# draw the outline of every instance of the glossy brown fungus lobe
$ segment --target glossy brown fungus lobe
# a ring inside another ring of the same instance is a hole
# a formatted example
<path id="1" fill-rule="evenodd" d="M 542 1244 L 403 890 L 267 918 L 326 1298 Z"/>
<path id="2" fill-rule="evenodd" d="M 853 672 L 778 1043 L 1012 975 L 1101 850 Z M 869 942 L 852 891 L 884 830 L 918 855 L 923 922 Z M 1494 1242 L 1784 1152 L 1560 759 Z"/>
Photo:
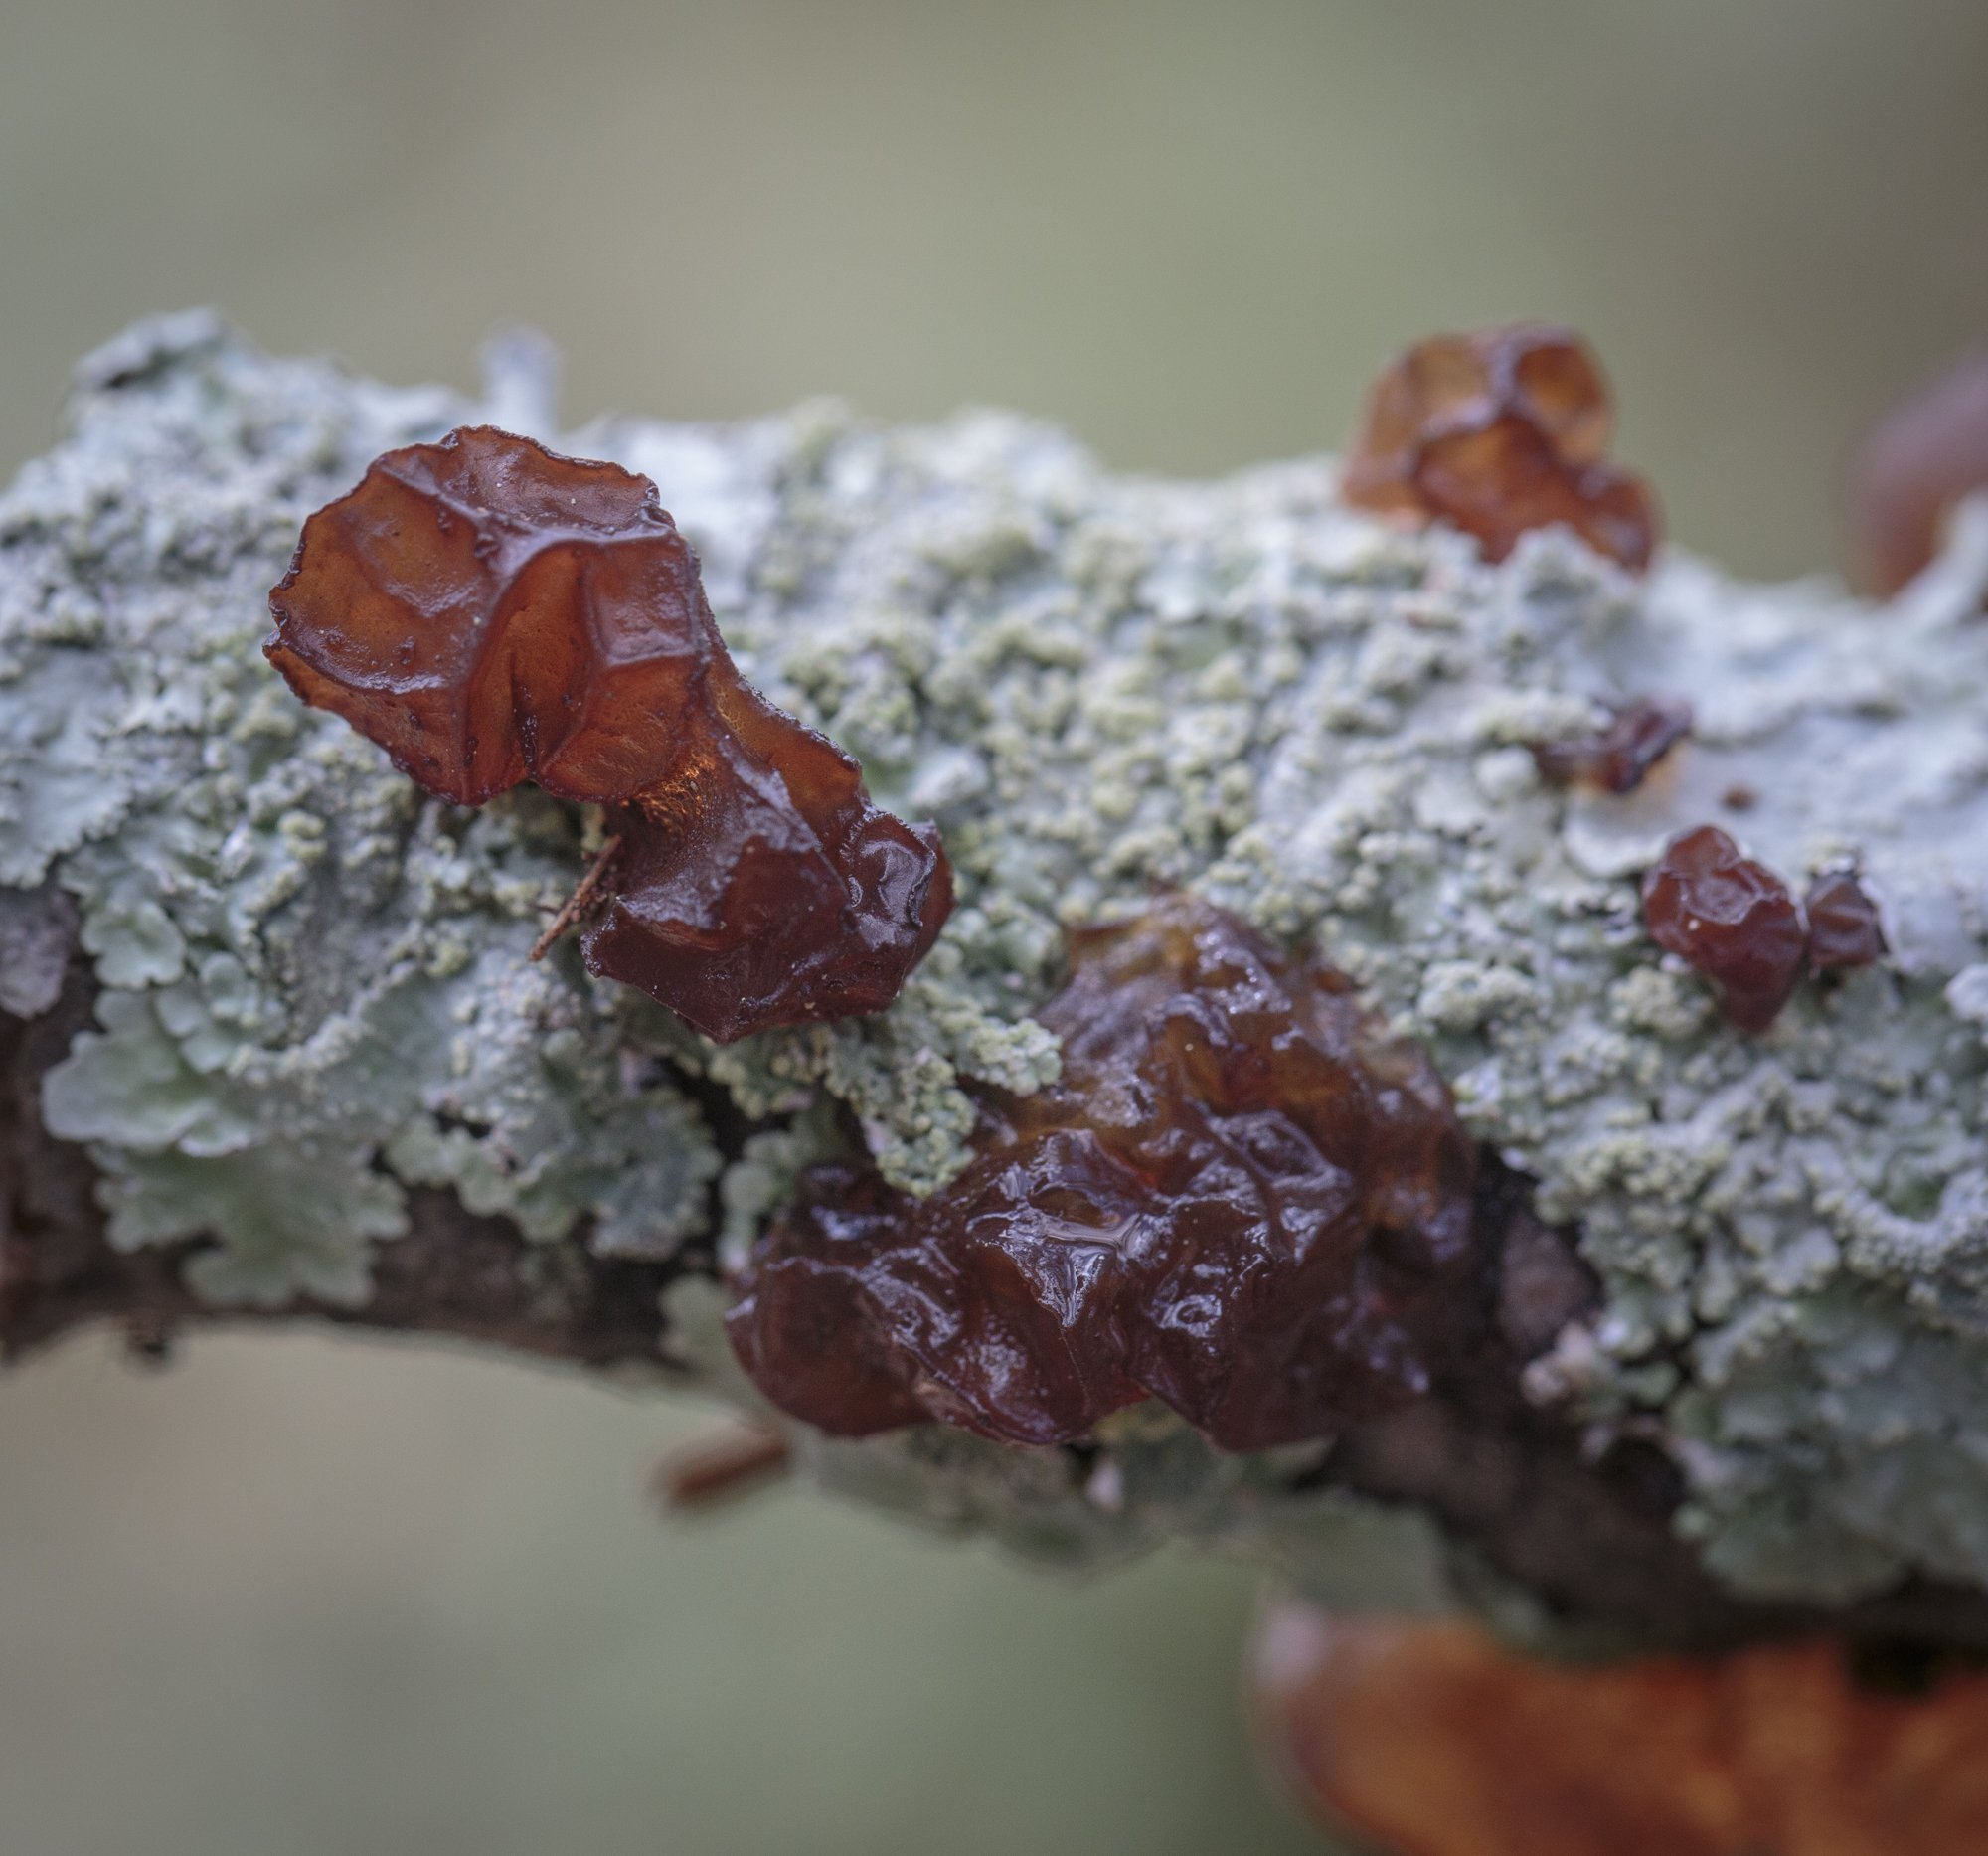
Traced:
<path id="1" fill-rule="evenodd" d="M 1715 826 L 1705 825 L 1674 838 L 1642 881 L 1646 930 L 1661 947 L 1680 956 L 1715 984 L 1728 1020 L 1744 1031 L 1758 1033 L 1768 1028 L 1800 980 L 1809 947 L 1804 914 L 1780 877 L 1742 853 L 1732 838 Z"/>
<path id="2" fill-rule="evenodd" d="M 1689 734 L 1694 716 L 1689 704 L 1677 698 L 1637 698 L 1614 709 L 1606 726 L 1588 735 L 1566 741 L 1536 744 L 1532 752 L 1542 776 L 1558 784 L 1585 784 L 1619 796 L 1634 791 L 1664 757 Z"/>
<path id="3" fill-rule="evenodd" d="M 1471 1207 L 1474 1155 L 1437 1074 L 1418 1051 L 1387 1036 L 1330 967 L 1285 961 L 1244 925 L 1204 903 L 1176 897 L 1129 923 L 1075 933 L 1070 980 L 1039 1016 L 1063 1040 L 1063 1079 L 1032 1097 L 987 1097 L 972 1163 L 948 1188 L 919 1203 L 863 1170 L 817 1168 L 739 1276 L 728 1330 L 743 1366 L 774 1405 L 826 1431 L 852 1435 L 933 1419 L 1006 1440 L 1041 1445 L 1084 1437 L 1112 1410 L 1157 1397 L 1227 1449 L 1253 1449 L 1324 1434 L 1418 1395 L 1451 1333 L 1458 1279 L 1475 1254 Z"/>
<path id="4" fill-rule="evenodd" d="M 1809 929 L 1808 954 L 1811 968 L 1822 971 L 1871 965 L 1884 954 L 1886 946 L 1877 906 L 1850 872 L 1831 872 L 1818 877 L 1808 890 L 1803 904 Z"/>
<path id="5" fill-rule="evenodd" d="M 264 651 L 304 702 L 339 713 L 430 793 L 471 806 L 528 779 L 564 799 L 603 803 L 619 843 L 581 945 L 592 971 L 643 988 L 712 1038 L 729 1041 L 767 1027 L 883 1010 L 935 937 L 951 906 L 950 872 L 933 827 L 910 825 L 868 803 L 857 764 L 826 739 L 769 705 L 740 675 L 718 633 L 692 550 L 659 504 L 653 483 L 611 464 L 565 458 L 528 439 L 486 425 L 382 455 L 352 492 L 309 517 L 289 571 L 269 596 L 276 627 Z"/>
<path id="6" fill-rule="evenodd" d="M 1988 1780 L 1980 1755 L 1988 1729 L 1988 1673 L 1959 1659 L 1897 1656 L 1919 1679 L 1909 1687 L 1865 1685 L 1877 1656 L 1822 1639 L 1752 1645 L 1716 1657 L 1647 1656 L 1589 1665 L 1529 1659 L 1470 1622 L 1340 1616 L 1285 1599 L 1266 1612 L 1250 1664 L 1250 1699 L 1265 1749 L 1299 1801 L 1336 1831 L 1348 1831 L 1397 1856 L 1947 1856 L 1988 1849 Z"/>
<path id="7" fill-rule="evenodd" d="M 1851 539 L 1861 581 L 1874 592 L 1888 597 L 1920 572 L 1937 553 L 1944 527 L 1955 506 L 1969 493 L 1988 488 L 1988 345 L 1970 351 L 1884 416 L 1862 439 L 1852 461 L 1849 491 Z"/>
<path id="8" fill-rule="evenodd" d="M 1547 324 L 1524 323 L 1426 339 L 1408 350 L 1382 375 L 1370 399 L 1366 420 L 1347 459 L 1341 492 L 1349 504 L 1420 523 L 1441 519 L 1476 537 L 1489 561 L 1503 561 L 1526 531 L 1564 522 L 1599 553 L 1634 571 L 1646 569 L 1660 528 L 1654 497 L 1640 479 L 1603 461 L 1612 419 L 1608 388 L 1590 352 L 1571 331 Z"/>

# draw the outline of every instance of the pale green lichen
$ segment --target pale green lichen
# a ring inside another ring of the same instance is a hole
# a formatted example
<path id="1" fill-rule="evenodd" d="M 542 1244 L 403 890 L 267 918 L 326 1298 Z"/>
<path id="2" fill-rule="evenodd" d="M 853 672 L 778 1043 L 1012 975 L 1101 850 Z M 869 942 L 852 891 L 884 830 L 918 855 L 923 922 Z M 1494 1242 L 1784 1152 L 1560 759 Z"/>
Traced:
<path id="1" fill-rule="evenodd" d="M 1966 621 L 1988 576 L 1983 525 L 1963 522 L 1945 564 L 1881 617 L 1824 585 L 1746 589 L 1679 556 L 1640 586 L 1554 532 L 1491 567 L 1457 534 L 1398 535 L 1338 504 L 1330 460 L 1306 460 L 1191 487 L 1112 478 L 1057 432 L 996 414 L 893 432 L 825 404 L 738 427 L 611 422 L 564 441 L 649 473 L 700 550 L 722 629 L 754 682 L 861 758 L 878 802 L 940 823 L 960 884 L 957 913 L 895 1008 L 877 1018 L 714 1046 L 559 957 L 525 965 L 536 922 L 579 872 L 584 820 L 527 794 L 466 815 L 424 802 L 349 730 L 291 704 L 256 655 L 264 597 L 302 518 L 386 444 L 438 430 L 464 409 L 259 358 L 201 323 L 142 333 L 93 370 L 75 435 L 0 505 L 0 882 L 25 892 L 50 875 L 78 901 L 100 985 L 98 1023 L 47 1083 L 51 1123 L 93 1144 L 121 1243 L 213 1230 L 204 1284 L 226 1294 L 359 1293 L 367 1239 L 396 1229 L 405 1183 L 439 1182 L 538 1235 L 660 1251 L 704 1224 L 717 1157 L 684 1079 L 764 1119 L 718 1194 L 734 1249 L 852 1121 L 894 1180 L 928 1191 L 963 1162 L 978 1082 L 1026 1091 L 1055 1074 L 1056 1048 L 1028 1015 L 1058 983 L 1067 925 L 1139 909 L 1156 886 L 1190 884 L 1290 941 L 1313 941 L 1438 1059 L 1472 1130 L 1537 1180 L 1543 1212 L 1577 1225 L 1606 1301 L 1527 1376 L 1535 1392 L 1669 1444 L 1692 1488 L 1683 1523 L 1718 1576 L 1742 1593 L 1842 1602 L 1913 1572 L 1988 1583 L 1988 1184 L 1982 1128 L 1988 958 L 1988 631 Z M 1345 1506 L 1277 1494 L 1276 1464 L 1221 1461 L 1178 1428 L 1113 1430 L 1089 1469 L 934 1433 L 815 1450 L 826 1479 L 1081 1558 L 1170 1534 L 1295 1541 Z M 1853 861 L 1884 906 L 1893 954 L 1883 967 L 1804 987 L 1766 1037 L 1740 1037 L 1642 932 L 1636 876 L 1673 831 L 1719 820 L 1793 883 Z M 1526 744 L 1584 732 L 1610 699 L 1655 692 L 1691 700 L 1699 728 L 1633 796 L 1571 795 L 1542 784 Z M 671 1346 L 719 1375 L 719 1329 L 673 1306 Z"/>
<path id="2" fill-rule="evenodd" d="M 76 899 L 100 991 L 96 1022 L 45 1082 L 51 1130 L 92 1145 L 116 1243 L 131 1247 L 208 1233 L 221 1243 L 193 1264 L 194 1286 L 218 1300 L 364 1299 L 369 1242 L 404 1230 L 406 1184 L 452 1184 L 472 1211 L 506 1213 L 534 1238 L 565 1237 L 584 1219 L 598 1248 L 661 1252 L 703 1226 L 718 1156 L 698 1114 L 668 1078 L 629 1065 L 614 989 L 593 987 L 569 959 L 535 968 L 524 960 L 544 909 L 571 885 L 578 830 L 564 810 L 528 794 L 470 815 L 427 802 L 345 725 L 297 706 L 260 658 L 267 594 L 307 510 L 338 492 L 383 445 L 439 431 L 457 411 L 439 394 L 392 395 L 317 369 L 264 363 L 201 319 L 176 319 L 96 365 L 73 443 L 28 470 L 0 507 L 0 644 L 11 674 L 0 702 L 0 867 L 16 887 L 52 877 Z"/>

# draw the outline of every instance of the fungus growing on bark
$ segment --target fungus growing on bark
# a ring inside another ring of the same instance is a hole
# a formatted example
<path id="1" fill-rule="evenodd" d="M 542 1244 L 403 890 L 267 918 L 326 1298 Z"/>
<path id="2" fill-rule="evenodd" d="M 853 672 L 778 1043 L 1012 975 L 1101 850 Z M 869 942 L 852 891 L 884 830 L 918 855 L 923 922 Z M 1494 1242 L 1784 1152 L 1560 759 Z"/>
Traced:
<path id="1" fill-rule="evenodd" d="M 1571 331 L 1546 324 L 1523 323 L 1423 340 L 1399 357 L 1376 384 L 1362 428 L 1347 458 L 1341 493 L 1350 504 L 1419 522 L 1444 520 L 1476 537 L 1489 561 L 1504 560 L 1525 531 L 1564 522 L 1598 552 L 1635 571 L 1647 567 L 1659 530 L 1655 501 L 1643 481 L 1602 461 L 1612 419 L 1607 386 L 1590 352 Z"/>
<path id="2" fill-rule="evenodd" d="M 1927 565 L 1938 550 L 1944 526 L 1953 509 L 1968 493 L 1988 489 L 1988 345 L 1970 351 L 1885 415 L 1862 439 L 1852 462 L 1850 485 L 1850 515 L 1860 576 L 1873 592 L 1889 597 Z"/>
<path id="3" fill-rule="evenodd" d="M 1693 718 L 1690 704 L 1673 698 L 1638 698 L 1614 709 L 1606 727 L 1589 735 L 1566 741 L 1535 744 L 1532 752 L 1542 776 L 1558 784 L 1583 783 L 1620 796 L 1636 790 L 1650 770 L 1690 732 Z"/>
<path id="4" fill-rule="evenodd" d="M 863 1170 L 818 1168 L 742 1272 L 727 1325 L 741 1362 L 774 1405 L 827 1431 L 854 1435 L 933 1418 L 1009 1441 L 1040 1444 L 1081 1438 L 1107 1414 L 1151 1395 L 1165 1402 L 1225 1449 L 1252 1449 L 1322 1435 L 1421 1393 L 1447 1333 L 1456 1279 L 1474 1254 L 1471 1201 L 1474 1155 L 1437 1074 L 1418 1050 L 1388 1037 L 1332 968 L 1285 961 L 1241 922 L 1198 900 L 1172 898 L 1131 923 L 1076 932 L 1070 981 L 1039 1015 L 1064 1040 L 1063 1080 L 1033 1097 L 987 1096 L 974 1160 L 953 1184 L 920 1203 Z"/>
<path id="5" fill-rule="evenodd" d="M 659 505 L 653 483 L 611 464 L 564 458 L 525 438 L 484 425 L 380 456 L 355 490 L 309 517 L 289 571 L 269 595 L 276 628 L 264 651 L 302 700 L 344 716 L 430 793 L 473 806 L 529 778 L 561 798 L 603 803 L 619 843 L 603 873 L 601 906 L 582 936 L 589 968 L 647 991 L 708 1035 L 726 1042 L 770 1026 L 874 1012 L 890 1004 L 951 908 L 951 875 L 934 827 L 910 825 L 868 803 L 858 765 L 826 739 L 768 704 L 739 674 L 715 626 L 692 550 Z"/>
<path id="6" fill-rule="evenodd" d="M 1880 958 L 1886 947 L 1877 907 L 1852 873 L 1836 872 L 1818 877 L 1807 891 L 1804 906 L 1809 928 L 1808 953 L 1811 966 L 1818 971 L 1870 965 Z"/>
<path id="7" fill-rule="evenodd" d="M 1273 1607 L 1259 1630 L 1250 1683 L 1261 1735 L 1289 1786 L 1317 1816 L 1401 1856 L 1941 1856 L 1988 1847 L 1988 1788 L 1979 1754 L 1988 1733 L 1988 1673 L 1962 1668 L 1936 1671 L 1920 1693 L 1860 1688 L 1843 1647 L 1827 1641 L 1753 1646 L 1718 1658 L 1651 1657 L 1590 1667 L 1548 1664 L 1505 1649 L 1475 1624 L 1339 1617 L 1288 1601 Z"/>
<path id="8" fill-rule="evenodd" d="M 1759 1033 L 1770 1025 L 1799 982 L 1808 950 L 1808 935 L 1801 910 L 1781 879 L 1764 866 L 1743 856 L 1733 838 L 1715 826 L 1704 825 L 1673 839 L 1643 879 L 1642 894 L 1647 931 L 1660 946 L 1681 956 L 1716 985 L 1727 1019 L 1744 1031 Z"/>

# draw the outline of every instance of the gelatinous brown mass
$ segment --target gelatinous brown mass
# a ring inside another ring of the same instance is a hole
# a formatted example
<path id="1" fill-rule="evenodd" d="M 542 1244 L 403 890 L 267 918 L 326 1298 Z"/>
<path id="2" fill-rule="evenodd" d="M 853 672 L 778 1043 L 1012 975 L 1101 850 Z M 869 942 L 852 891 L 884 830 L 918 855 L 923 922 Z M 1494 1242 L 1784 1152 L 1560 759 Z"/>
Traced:
<path id="1" fill-rule="evenodd" d="M 1477 537 L 1488 560 L 1503 560 L 1525 531 L 1564 522 L 1598 552 L 1635 571 L 1648 566 L 1660 523 L 1653 496 L 1641 480 L 1602 461 L 1612 418 L 1606 385 L 1588 349 L 1567 329 L 1527 323 L 1430 338 L 1406 351 L 1379 380 L 1346 464 L 1341 493 L 1350 504 L 1422 522 L 1441 519 Z"/>
<path id="2" fill-rule="evenodd" d="M 1783 881 L 1763 866 L 1743 856 L 1732 837 L 1710 824 L 1675 837 L 1642 882 L 1646 929 L 1660 946 L 1683 957 L 1717 986 L 1727 1018 L 1741 1029 L 1755 1033 L 1766 1030 L 1799 982 L 1807 952 L 1807 935 L 1802 913 Z"/>
<path id="3" fill-rule="evenodd" d="M 692 550 L 659 505 L 654 484 L 611 464 L 569 459 L 495 427 L 470 427 L 379 457 L 353 492 L 309 517 L 289 572 L 270 594 L 276 628 L 264 651 L 303 700 L 343 715 L 429 792 L 476 805 L 528 778 L 563 798 L 604 803 L 620 843 L 582 946 L 593 971 L 642 987 L 711 1037 L 728 1041 L 770 1026 L 881 1010 L 942 927 L 952 901 L 949 867 L 931 826 L 911 826 L 868 803 L 857 764 L 827 740 L 769 705 L 741 677 L 716 629 Z"/>
<path id="4" fill-rule="evenodd" d="M 1852 540 L 1862 581 L 1875 592 L 1888 596 L 1915 576 L 1936 554 L 1942 529 L 1954 506 L 1970 492 L 1988 488 L 1988 345 L 1969 352 L 1884 417 L 1861 441 L 1853 461 L 1850 484 Z"/>
<path id="5" fill-rule="evenodd" d="M 1878 909 L 1853 874 L 1838 871 L 1818 877 L 1807 892 L 1804 905 L 1809 927 L 1808 952 L 1811 965 L 1819 971 L 1873 964 L 1884 954 L 1885 944 Z"/>
<path id="6" fill-rule="evenodd" d="M 1616 709 L 1606 727 L 1593 734 L 1568 741 L 1536 744 L 1532 753 L 1543 776 L 1559 784 L 1584 783 L 1618 795 L 1632 792 L 1669 751 L 1689 733 L 1693 721 L 1691 706 L 1678 698 L 1638 698 Z"/>
<path id="7" fill-rule="evenodd" d="M 1289 1601 L 1270 1609 L 1258 1634 L 1250 1686 L 1261 1733 L 1292 1790 L 1333 1829 L 1350 1829 L 1398 1856 L 1923 1856 L 1988 1849 L 1988 1673 L 1961 1668 L 1935 1673 L 1918 1693 L 1860 1688 L 1840 1646 L 1825 1641 L 1757 1646 L 1717 1658 L 1652 1657 L 1591 1667 L 1547 1664 L 1518 1655 L 1468 1623 L 1333 1617 Z"/>
<path id="8" fill-rule="evenodd" d="M 974 1160 L 955 1183 L 920 1204 L 850 1168 L 817 1169 L 741 1276 L 728 1330 L 746 1371 L 776 1406 L 829 1432 L 856 1434 L 934 1418 L 998 1438 L 1037 1444 L 1081 1438 L 1108 1413 L 1153 1395 L 1227 1448 L 1249 1449 L 1324 1434 L 1421 1392 L 1448 1328 L 1457 1276 L 1471 1259 L 1473 1154 L 1436 1073 L 1416 1050 L 1386 1037 L 1329 967 L 1286 963 L 1242 924 L 1208 905 L 1176 897 L 1129 924 L 1078 931 L 1070 980 L 1040 1015 L 1064 1040 L 1063 1080 L 1034 1097 L 987 1099 Z"/>

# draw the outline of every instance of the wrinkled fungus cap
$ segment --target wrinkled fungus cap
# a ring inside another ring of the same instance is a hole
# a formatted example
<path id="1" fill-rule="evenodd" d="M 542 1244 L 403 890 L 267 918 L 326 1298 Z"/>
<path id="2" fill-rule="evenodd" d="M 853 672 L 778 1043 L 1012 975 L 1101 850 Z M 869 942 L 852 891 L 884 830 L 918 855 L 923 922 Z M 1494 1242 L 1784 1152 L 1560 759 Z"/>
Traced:
<path id="1" fill-rule="evenodd" d="M 1128 923 L 1077 932 L 1070 981 L 1039 1015 L 1064 1040 L 1063 1080 L 1030 1097 L 987 1097 L 974 1160 L 954 1183 L 920 1202 L 893 1190 L 868 1168 L 815 1171 L 742 1272 L 727 1327 L 742 1364 L 774 1405 L 824 1430 L 851 1435 L 935 1419 L 1007 1441 L 1041 1444 L 1080 1439 L 1110 1411 L 1159 1398 L 1223 1448 L 1245 1450 L 1325 1435 L 1423 1393 L 1450 1334 L 1457 1280 L 1478 1251 L 1471 1199 L 1475 1155 L 1435 1070 L 1415 1048 L 1389 1037 L 1330 967 L 1286 961 L 1242 923 L 1205 903 L 1177 896 Z"/>
<path id="2" fill-rule="evenodd" d="M 1427 339 L 1405 352 L 1380 378 L 1345 465 L 1341 492 L 1349 504 L 1416 522 L 1445 521 L 1475 537 L 1489 561 L 1503 561 L 1526 531 L 1559 523 L 1569 526 L 1596 551 L 1636 572 L 1647 567 L 1659 532 L 1655 500 L 1641 480 L 1602 461 L 1613 417 L 1606 385 L 1590 352 L 1571 331 L 1549 324 L 1522 323 Z"/>
<path id="3" fill-rule="evenodd" d="M 289 571 L 269 596 L 276 627 L 264 651 L 301 698 L 344 717 L 431 794 L 476 805 L 528 778 L 564 799 L 603 803 L 620 841 L 582 947 L 593 971 L 638 986 L 724 1042 L 766 1027 L 883 1010 L 930 945 L 951 908 L 951 874 L 933 827 L 910 825 L 868 803 L 857 764 L 826 739 L 768 704 L 738 674 L 706 602 L 695 554 L 658 503 L 655 485 L 612 464 L 565 458 L 528 439 L 484 425 L 379 457 L 354 491 L 309 517 Z"/>

